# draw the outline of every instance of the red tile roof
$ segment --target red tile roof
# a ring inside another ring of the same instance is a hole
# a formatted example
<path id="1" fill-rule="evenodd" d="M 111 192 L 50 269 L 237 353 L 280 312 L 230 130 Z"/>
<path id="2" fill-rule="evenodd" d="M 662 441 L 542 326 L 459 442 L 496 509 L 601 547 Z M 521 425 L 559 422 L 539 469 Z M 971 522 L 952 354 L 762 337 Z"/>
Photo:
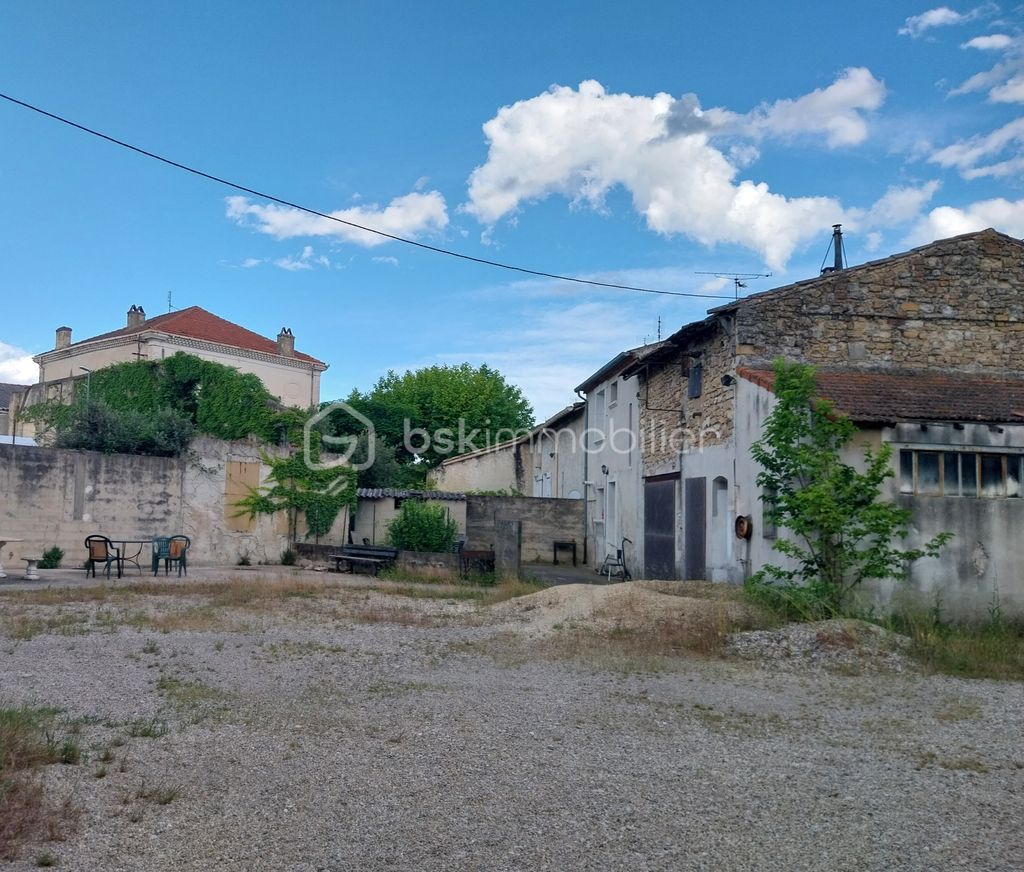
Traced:
<path id="1" fill-rule="evenodd" d="M 279 355 L 277 342 L 217 316 L 198 306 L 193 306 L 182 310 L 155 316 L 134 327 L 125 327 L 73 343 L 72 347 L 87 343 L 118 337 L 127 336 L 151 330 L 173 335 L 197 339 L 273 355 Z M 309 363 L 323 365 L 323 362 L 303 353 L 296 351 L 293 358 Z"/>
<path id="2" fill-rule="evenodd" d="M 820 396 L 833 402 L 836 408 L 857 422 L 888 423 L 906 420 L 937 421 L 1024 422 L 1024 377 L 928 371 L 890 371 L 846 370 L 842 371 L 819 371 L 816 376 Z M 737 375 L 769 390 L 773 389 L 774 373 L 767 370 L 738 367 Z"/>

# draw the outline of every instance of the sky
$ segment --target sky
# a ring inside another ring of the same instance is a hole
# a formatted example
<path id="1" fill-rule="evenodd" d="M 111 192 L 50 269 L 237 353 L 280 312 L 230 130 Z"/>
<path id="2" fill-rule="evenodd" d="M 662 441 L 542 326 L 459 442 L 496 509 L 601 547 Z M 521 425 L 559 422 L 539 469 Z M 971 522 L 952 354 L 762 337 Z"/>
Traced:
<path id="1" fill-rule="evenodd" d="M 76 341 L 123 325 L 129 305 L 151 314 L 196 304 L 267 336 L 290 326 L 298 349 L 326 361 L 322 400 L 369 388 L 386 371 L 465 362 L 491 365 L 524 390 L 540 420 L 575 399 L 573 388 L 618 353 L 700 318 L 736 289 L 714 273 L 760 273 L 740 293 L 762 291 L 819 274 L 835 223 L 842 223 L 849 264 L 876 259 L 943 237 L 989 227 L 1024 238 L 1024 6 L 1013 3 L 789 2 L 475 2 L 96 2 L 0 2 L 0 92 L 162 155 L 310 209 L 434 246 L 549 273 L 693 294 L 689 297 L 634 293 L 536 278 L 441 255 L 273 204 L 176 170 L 0 100 L 0 381 L 32 382 L 39 376 L 30 356 L 54 347 L 54 328 L 67 323 Z"/>

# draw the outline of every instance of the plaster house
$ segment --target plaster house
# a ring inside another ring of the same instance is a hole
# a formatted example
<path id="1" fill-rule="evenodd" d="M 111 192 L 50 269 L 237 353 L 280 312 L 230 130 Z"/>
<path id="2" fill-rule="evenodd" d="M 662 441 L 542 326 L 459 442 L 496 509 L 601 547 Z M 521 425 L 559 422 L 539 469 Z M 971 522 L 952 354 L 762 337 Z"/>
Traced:
<path id="1" fill-rule="evenodd" d="M 429 474 L 437 490 L 461 492 L 500 492 L 540 497 L 579 499 L 583 498 L 584 462 L 582 447 L 584 420 L 584 403 L 580 402 L 564 408 L 541 424 L 519 437 L 444 460 Z"/>
<path id="2" fill-rule="evenodd" d="M 639 381 L 636 375 L 625 375 L 625 371 L 667 345 L 660 342 L 621 352 L 575 388 L 577 394 L 586 397 L 584 470 L 586 493 L 585 517 L 587 562 L 598 566 L 607 554 L 614 555 L 620 547 L 624 548 L 627 565 L 634 569 L 641 564 L 643 545 L 638 513 L 635 508 L 641 499 L 642 479 L 639 442 L 637 435 L 639 416 Z"/>
<path id="3" fill-rule="evenodd" d="M 46 384 L 82 377 L 84 373 L 117 363 L 138 360 L 158 360 L 181 351 L 257 375 L 271 394 L 279 398 L 284 405 L 308 408 L 319 405 L 320 377 L 328 365 L 295 349 L 295 339 L 290 329 L 284 327 L 274 341 L 195 306 L 149 318 L 142 308 L 134 305 L 127 312 L 126 326 L 73 343 L 71 327 L 62 326 L 56 330 L 55 347 L 32 358 L 39 366 L 39 383 Z"/>
<path id="4" fill-rule="evenodd" d="M 895 469 L 889 496 L 913 512 L 909 548 L 944 530 L 955 534 L 941 558 L 921 560 L 912 566 L 910 592 L 927 599 L 940 589 L 945 603 L 964 615 L 986 608 L 997 590 L 1004 605 L 1024 613 L 1024 543 L 1018 534 L 1024 519 L 1021 479 L 1024 456 L 1024 367 L 1019 353 L 1024 332 L 1024 243 L 990 229 L 936 242 L 878 261 L 842 269 L 717 307 L 704 320 L 684 326 L 659 348 L 630 364 L 621 375 L 638 380 L 642 497 L 631 506 L 643 539 L 640 562 L 648 578 L 699 578 L 740 582 L 769 560 L 781 560 L 770 548 L 776 532 L 763 524 L 761 499 L 750 449 L 772 407 L 771 364 L 777 356 L 817 366 L 819 395 L 831 399 L 861 427 L 850 457 L 859 456 L 861 443 L 892 445 Z M 736 538 L 735 517 L 751 518 L 751 538 Z M 875 593 L 883 600 L 894 592 L 880 585 Z"/>

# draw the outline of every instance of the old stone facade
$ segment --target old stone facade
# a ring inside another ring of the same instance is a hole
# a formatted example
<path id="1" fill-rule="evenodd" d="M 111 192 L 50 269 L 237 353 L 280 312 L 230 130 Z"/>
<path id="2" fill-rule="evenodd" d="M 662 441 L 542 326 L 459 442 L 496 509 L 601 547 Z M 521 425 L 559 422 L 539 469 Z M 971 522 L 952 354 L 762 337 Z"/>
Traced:
<path id="1" fill-rule="evenodd" d="M 664 543 L 670 531 L 675 541 L 674 554 L 645 566 L 647 576 L 700 577 L 740 580 L 753 570 L 749 554 L 732 538 L 731 524 L 741 503 L 749 512 L 755 471 L 745 455 L 763 417 L 746 400 L 738 402 L 738 371 L 750 366 L 768 370 L 776 357 L 812 363 L 822 371 L 892 372 L 906 377 L 906 385 L 913 386 L 913 372 L 997 373 L 1008 379 L 1024 379 L 1019 347 L 1024 336 L 1024 243 L 989 229 L 934 243 L 893 257 L 827 274 L 713 309 L 706 320 L 685 326 L 669 339 L 668 347 L 625 371 L 640 382 L 639 432 L 645 494 L 637 506 L 649 544 Z M 658 508 L 654 518 L 645 516 L 645 505 Z M 742 451 L 737 443 L 737 430 L 744 432 Z M 929 508 L 929 516 L 950 516 Z M 1007 409 L 1009 423 L 1020 421 Z M 964 564 L 959 553 L 952 562 Z"/>

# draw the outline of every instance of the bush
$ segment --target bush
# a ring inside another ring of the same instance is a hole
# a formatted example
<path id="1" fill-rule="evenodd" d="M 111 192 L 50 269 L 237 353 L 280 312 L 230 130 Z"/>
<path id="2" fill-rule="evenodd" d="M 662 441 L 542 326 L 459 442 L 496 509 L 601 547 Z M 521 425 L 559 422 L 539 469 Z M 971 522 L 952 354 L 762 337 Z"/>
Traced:
<path id="1" fill-rule="evenodd" d="M 297 554 L 293 549 L 289 548 L 282 552 L 281 557 L 281 564 L 287 566 L 291 566 L 295 564 L 297 559 Z"/>
<path id="2" fill-rule="evenodd" d="M 437 552 L 450 552 L 453 548 L 458 534 L 457 523 L 450 518 L 446 509 L 442 506 L 417 500 L 406 500 L 401 506 L 398 515 L 388 524 L 388 538 L 391 546 L 403 550 Z"/>
<path id="3" fill-rule="evenodd" d="M 42 569 L 55 569 L 59 568 L 65 553 L 62 549 L 55 545 L 43 552 L 42 558 L 38 565 Z"/>
<path id="4" fill-rule="evenodd" d="M 67 407 L 67 411 L 55 424 L 55 447 L 115 453 L 141 454 L 163 456 L 175 456 L 184 453 L 195 429 L 190 421 L 179 412 L 169 408 L 160 409 L 153 413 L 113 408 L 103 400 L 96 399 L 87 404 Z"/>

